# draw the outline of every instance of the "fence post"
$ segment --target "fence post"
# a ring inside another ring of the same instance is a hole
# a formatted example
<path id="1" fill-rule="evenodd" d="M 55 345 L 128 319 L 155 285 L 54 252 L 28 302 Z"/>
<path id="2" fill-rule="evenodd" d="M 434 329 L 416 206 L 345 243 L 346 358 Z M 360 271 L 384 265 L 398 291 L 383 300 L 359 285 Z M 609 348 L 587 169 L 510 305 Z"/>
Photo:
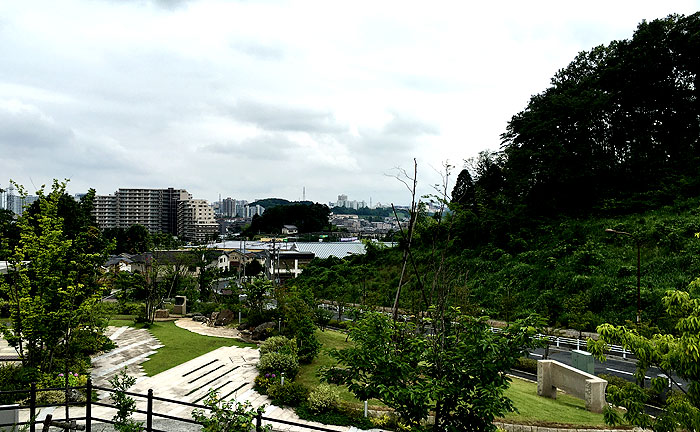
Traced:
<path id="1" fill-rule="evenodd" d="M 262 432 L 262 413 L 257 413 L 256 418 L 256 432 Z"/>
<path id="2" fill-rule="evenodd" d="M 146 431 L 148 432 L 152 432 L 152 423 L 153 401 L 153 389 L 149 389 L 148 391 L 147 400 L 147 410 Z"/>
<path id="3" fill-rule="evenodd" d="M 30 386 L 30 411 L 29 415 L 30 427 L 30 432 L 36 432 L 35 424 L 36 416 L 36 383 L 32 382 Z"/>
<path id="4" fill-rule="evenodd" d="M 92 383 L 91 378 L 88 378 L 86 386 L 86 422 L 85 427 L 86 432 L 91 432 L 91 415 Z"/>
<path id="5" fill-rule="evenodd" d="M 559 349 L 560 345 L 560 339 L 558 336 L 556 339 L 556 345 Z"/>

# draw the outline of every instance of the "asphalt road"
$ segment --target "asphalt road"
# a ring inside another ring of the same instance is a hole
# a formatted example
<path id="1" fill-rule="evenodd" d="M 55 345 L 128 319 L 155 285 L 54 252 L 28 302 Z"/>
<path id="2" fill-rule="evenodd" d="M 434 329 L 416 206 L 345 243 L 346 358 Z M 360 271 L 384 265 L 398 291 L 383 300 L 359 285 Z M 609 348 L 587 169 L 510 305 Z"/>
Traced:
<path id="1" fill-rule="evenodd" d="M 608 356 L 606 361 L 601 363 L 596 358 L 594 361 L 594 370 L 596 375 L 603 374 L 607 374 L 617 376 L 630 381 L 635 381 L 634 374 L 636 367 L 636 362 L 613 356 Z M 549 359 L 555 360 L 568 365 L 572 364 L 572 356 L 571 351 L 558 349 L 550 347 Z M 654 366 L 647 371 L 645 385 L 650 385 L 650 379 L 654 378 L 663 373 Z M 542 359 L 544 354 L 544 349 L 537 349 L 529 355 L 529 357 L 538 360 Z M 687 382 L 673 375 L 674 380 L 682 386 L 687 386 Z"/>

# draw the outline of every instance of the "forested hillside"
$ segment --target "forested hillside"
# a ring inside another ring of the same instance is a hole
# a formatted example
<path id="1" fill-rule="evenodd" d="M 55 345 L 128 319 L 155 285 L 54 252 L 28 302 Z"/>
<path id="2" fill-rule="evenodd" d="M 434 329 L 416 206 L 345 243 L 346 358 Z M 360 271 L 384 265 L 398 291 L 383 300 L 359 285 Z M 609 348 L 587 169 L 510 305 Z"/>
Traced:
<path id="1" fill-rule="evenodd" d="M 400 306 L 417 312 L 434 302 L 435 287 L 449 285 L 449 302 L 472 311 L 510 320 L 534 311 L 544 315 L 551 324 L 588 330 L 603 322 L 621 323 L 636 318 L 637 243 L 641 253 L 642 318 L 663 327 L 660 298 L 667 289 L 686 289 L 699 274 L 700 241 L 694 235 L 700 231 L 700 55 L 700 13 L 641 23 L 631 39 L 618 41 L 583 52 L 553 77 L 549 88 L 532 97 L 524 110 L 513 116 L 503 136 L 501 152 L 483 152 L 460 171 L 450 198 L 449 211 L 435 217 L 419 215 L 407 267 L 408 282 L 401 293 Z M 298 283 L 315 289 L 317 297 L 391 307 L 399 280 L 406 241 L 401 247 L 343 261 L 327 260 L 307 268 Z M 604 232 L 608 229 L 627 232 L 630 236 Z M 691 286 L 692 295 L 698 296 L 698 289 Z"/>

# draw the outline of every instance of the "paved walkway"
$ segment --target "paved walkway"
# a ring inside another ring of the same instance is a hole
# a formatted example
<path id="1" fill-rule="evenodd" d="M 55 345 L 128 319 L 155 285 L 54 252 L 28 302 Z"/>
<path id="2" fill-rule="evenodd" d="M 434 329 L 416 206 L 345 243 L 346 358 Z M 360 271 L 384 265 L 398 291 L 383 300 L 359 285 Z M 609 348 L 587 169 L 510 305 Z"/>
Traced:
<path id="1" fill-rule="evenodd" d="M 253 390 L 254 379 L 257 375 L 256 365 L 259 358 L 259 350 L 247 347 L 222 347 L 154 376 L 147 378 L 140 365 L 163 345 L 146 330 L 127 327 L 108 327 L 106 334 L 118 345 L 114 350 L 94 357 L 92 373 L 94 385 L 111 387 L 107 381 L 126 366 L 128 374 L 137 378 L 137 383 L 128 391 L 146 395 L 151 388 L 156 397 L 171 399 L 183 402 L 202 404 L 210 390 L 216 390 L 221 398 L 228 401 L 250 402 L 254 408 L 265 405 L 265 417 L 325 428 L 341 432 L 356 432 L 357 428 L 325 425 L 300 419 L 292 409 L 273 406 L 267 397 Z M 181 319 L 175 322 L 180 327 L 204 335 L 233 338 L 239 333 L 229 328 L 210 328 L 188 319 Z M 190 419 L 193 408 L 154 399 L 153 412 Z M 199 431 L 202 427 L 155 417 L 154 427 L 172 432 Z M 273 426 L 275 431 L 307 432 L 311 430 L 272 421 L 265 421 Z M 93 417 L 111 419 L 115 413 L 114 409 L 93 405 Z M 55 418 L 64 416 L 63 408 L 44 408 L 37 419 L 42 422 L 46 414 L 53 414 Z M 85 416 L 85 408 L 77 407 L 70 410 L 72 417 Z M 135 398 L 138 410 L 146 410 L 146 398 Z M 110 403 L 108 392 L 98 392 L 98 400 L 103 403 Z M 94 430 L 112 431 L 111 426 L 99 425 Z M 134 419 L 145 421 L 145 414 L 135 414 Z M 23 412 L 19 419 L 26 419 L 28 413 Z"/>
<path id="2" fill-rule="evenodd" d="M 209 327 L 203 323 L 194 321 L 190 318 L 181 318 L 174 322 L 176 326 L 190 331 L 196 333 L 209 336 L 228 338 L 232 338 L 236 339 L 240 338 L 240 332 L 234 328 L 228 327 Z"/>

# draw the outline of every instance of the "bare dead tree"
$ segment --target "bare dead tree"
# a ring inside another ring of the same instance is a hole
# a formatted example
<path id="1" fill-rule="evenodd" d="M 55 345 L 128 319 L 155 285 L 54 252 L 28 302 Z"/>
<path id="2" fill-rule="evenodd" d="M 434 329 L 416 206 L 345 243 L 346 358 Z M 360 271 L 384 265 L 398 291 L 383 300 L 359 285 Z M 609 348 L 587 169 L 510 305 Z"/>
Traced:
<path id="1" fill-rule="evenodd" d="M 406 242 L 402 260 L 402 268 L 393 306 L 393 320 L 396 321 L 398 317 L 398 310 L 399 300 L 404 282 L 414 229 L 417 216 L 417 204 L 416 200 L 417 178 L 417 162 L 414 157 L 414 164 L 413 177 L 410 176 L 407 171 L 401 168 L 397 168 L 398 173 L 394 177 L 405 185 L 411 194 L 411 204 L 409 212 L 409 223 L 405 234 L 403 230 L 393 203 L 392 208 L 398 224 Z"/>

